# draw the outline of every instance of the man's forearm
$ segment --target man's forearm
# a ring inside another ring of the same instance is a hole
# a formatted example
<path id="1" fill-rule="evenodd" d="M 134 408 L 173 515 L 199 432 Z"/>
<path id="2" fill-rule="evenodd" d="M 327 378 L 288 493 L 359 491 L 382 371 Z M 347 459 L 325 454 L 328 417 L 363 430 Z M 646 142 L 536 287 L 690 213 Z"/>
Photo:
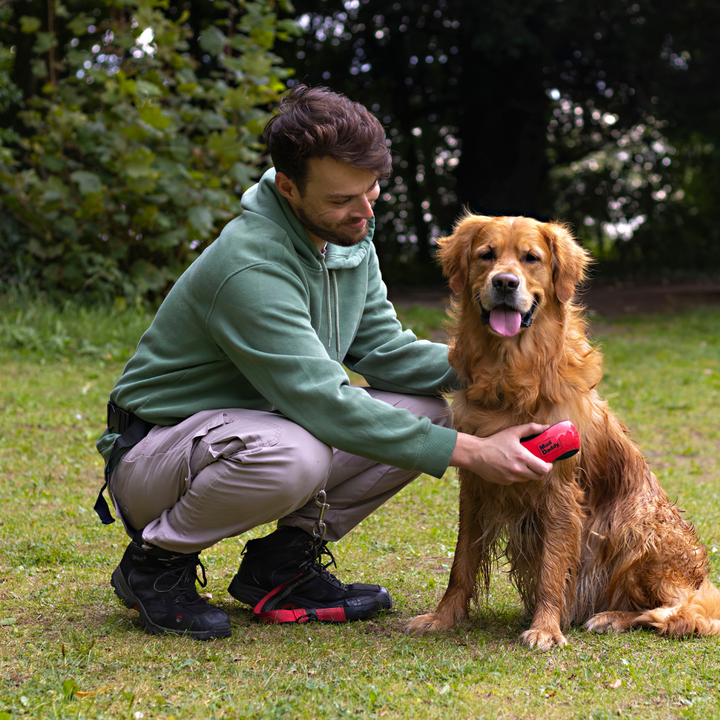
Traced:
<path id="1" fill-rule="evenodd" d="M 450 466 L 468 469 L 488 482 L 504 485 L 533 480 L 539 480 L 551 470 L 552 465 L 537 458 L 520 444 L 520 438 L 541 432 L 548 427 L 534 423 L 510 428 L 485 438 L 478 437 L 465 433 L 458 433 L 456 444 L 450 461 Z"/>

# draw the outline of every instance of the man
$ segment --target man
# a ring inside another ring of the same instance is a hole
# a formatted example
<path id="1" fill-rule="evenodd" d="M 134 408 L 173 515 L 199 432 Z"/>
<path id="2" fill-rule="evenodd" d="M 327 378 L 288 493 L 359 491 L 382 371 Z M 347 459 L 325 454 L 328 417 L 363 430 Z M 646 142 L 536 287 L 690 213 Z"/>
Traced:
<path id="1" fill-rule="evenodd" d="M 458 433 L 449 426 L 447 403 L 440 396 L 458 382 L 447 361 L 447 346 L 417 340 L 411 332 L 403 331 L 387 298 L 371 239 L 374 227 L 373 207 L 379 195 L 378 179 L 389 175 L 392 163 L 381 124 L 363 107 L 324 88 L 297 87 L 285 95 L 263 134 L 275 167 L 242 197 L 243 211 L 181 277 L 167 297 L 112 392 L 108 428 L 97 444 L 107 463 L 108 490 L 132 540 L 110 582 L 127 606 L 137 608 L 146 631 L 182 633 L 200 639 L 231 635 L 227 613 L 201 599 L 194 587 L 200 550 L 276 519 L 279 527 L 266 537 L 249 541 L 228 592 L 268 621 L 353 620 L 392 606 L 388 590 L 378 585 L 342 584 L 321 561 L 329 541 L 336 541 L 422 472 L 441 477 L 449 465 L 467 467 L 500 484 L 541 478 L 551 467 L 520 446 L 519 438 L 545 428 L 529 424 L 486 439 Z M 370 388 L 351 387 L 342 364 L 366 377 Z"/>

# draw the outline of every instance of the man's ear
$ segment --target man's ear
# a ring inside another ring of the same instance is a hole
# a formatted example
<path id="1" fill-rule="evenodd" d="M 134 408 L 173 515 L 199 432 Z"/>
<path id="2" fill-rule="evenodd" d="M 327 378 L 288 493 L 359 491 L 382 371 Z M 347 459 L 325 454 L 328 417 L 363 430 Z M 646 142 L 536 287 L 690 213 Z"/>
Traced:
<path id="1" fill-rule="evenodd" d="M 442 266 L 443 274 L 447 277 L 450 288 L 455 295 L 460 294 L 467 285 L 469 277 L 470 258 L 474 239 L 482 230 L 485 224 L 490 218 L 468 214 L 459 219 L 451 236 L 438 239 L 437 243 L 439 247 L 438 256 Z"/>
<path id="2" fill-rule="evenodd" d="M 552 256 L 553 278 L 556 296 L 561 303 L 566 303 L 574 296 L 577 285 L 586 278 L 586 273 L 594 259 L 586 249 L 579 245 L 566 225 L 558 223 L 546 223 L 541 225 L 541 231 L 547 240 Z"/>
<path id="3" fill-rule="evenodd" d="M 279 192 L 291 203 L 296 202 L 300 196 L 298 189 L 294 182 L 283 172 L 276 172 L 275 179 L 275 185 Z"/>

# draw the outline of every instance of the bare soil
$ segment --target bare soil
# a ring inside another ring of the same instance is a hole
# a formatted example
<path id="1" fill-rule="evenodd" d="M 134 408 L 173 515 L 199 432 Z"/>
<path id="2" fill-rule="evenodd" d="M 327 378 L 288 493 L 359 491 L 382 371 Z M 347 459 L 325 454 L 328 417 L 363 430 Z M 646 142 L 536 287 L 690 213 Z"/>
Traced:
<path id="1" fill-rule="evenodd" d="M 628 316 L 663 314 L 679 312 L 702 307 L 720 307 L 720 282 L 704 281 L 677 283 L 648 283 L 626 281 L 609 284 L 595 282 L 578 297 L 587 308 L 593 321 Z M 443 308 L 449 303 L 449 290 L 441 288 L 417 289 L 399 288 L 390 293 L 390 298 L 400 309 L 420 304 Z"/>

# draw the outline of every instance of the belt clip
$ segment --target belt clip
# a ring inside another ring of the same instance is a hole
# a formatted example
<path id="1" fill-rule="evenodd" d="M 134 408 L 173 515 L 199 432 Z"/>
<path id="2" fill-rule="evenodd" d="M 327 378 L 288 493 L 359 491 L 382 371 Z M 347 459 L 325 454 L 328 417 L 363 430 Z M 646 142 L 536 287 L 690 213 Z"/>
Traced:
<path id="1" fill-rule="evenodd" d="M 318 520 L 313 527 L 313 537 L 318 544 L 322 539 L 326 531 L 326 525 L 323 520 L 325 512 L 330 506 L 326 501 L 326 491 L 323 489 L 317 493 L 314 499 L 316 504 L 320 509 L 320 514 Z"/>

